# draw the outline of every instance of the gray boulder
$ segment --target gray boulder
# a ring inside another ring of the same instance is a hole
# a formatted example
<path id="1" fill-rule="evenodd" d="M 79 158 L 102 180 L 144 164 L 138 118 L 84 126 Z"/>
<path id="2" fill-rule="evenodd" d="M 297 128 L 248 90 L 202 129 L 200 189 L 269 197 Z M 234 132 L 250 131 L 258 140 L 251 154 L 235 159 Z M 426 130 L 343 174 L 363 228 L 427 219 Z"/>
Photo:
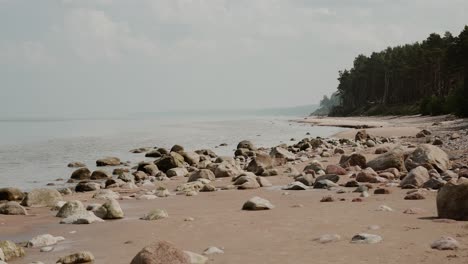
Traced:
<path id="1" fill-rule="evenodd" d="M 425 167 L 421 166 L 420 166 L 411 170 L 403 179 L 399 185 L 403 187 L 408 186 L 422 187 L 424 183 L 428 181 L 430 178 L 428 171 Z"/>
<path id="2" fill-rule="evenodd" d="M 108 199 L 102 206 L 95 211 L 96 216 L 103 219 L 120 219 L 124 217 L 124 213 L 116 199 Z"/>
<path id="3" fill-rule="evenodd" d="M 58 201 L 62 200 L 62 196 L 58 191 L 54 189 L 49 189 L 42 188 L 38 189 L 34 189 L 30 192 L 26 194 L 26 196 L 22 202 L 23 207 L 24 206 L 31 207 L 51 207 L 55 205 Z"/>
<path id="4" fill-rule="evenodd" d="M 274 207 L 268 200 L 258 197 L 254 197 L 245 202 L 242 208 L 242 210 L 266 210 L 273 209 Z"/>
<path id="5" fill-rule="evenodd" d="M 444 172 L 450 168 L 450 163 L 448 155 L 441 149 L 437 146 L 426 144 L 421 145 L 412 152 L 405 161 L 405 165 L 407 170 L 411 170 L 419 166 L 423 166 L 427 168 L 433 168 L 440 172 Z"/>
<path id="6" fill-rule="evenodd" d="M 9 215 L 27 215 L 27 211 L 17 202 L 13 201 L 10 201 L 2 205 L 0 205 L 0 214 Z"/>
<path id="7" fill-rule="evenodd" d="M 468 181 L 463 180 L 458 183 L 449 182 L 441 188 L 439 190 L 437 196 L 437 205 L 438 217 L 441 218 L 453 219 L 455 220 L 464 221 L 468 220 Z"/>
<path id="8" fill-rule="evenodd" d="M 85 212 L 86 210 L 84 206 L 81 201 L 75 200 L 73 201 L 69 201 L 64 204 L 59 210 L 56 216 L 58 217 L 65 218 L 76 214 Z"/>

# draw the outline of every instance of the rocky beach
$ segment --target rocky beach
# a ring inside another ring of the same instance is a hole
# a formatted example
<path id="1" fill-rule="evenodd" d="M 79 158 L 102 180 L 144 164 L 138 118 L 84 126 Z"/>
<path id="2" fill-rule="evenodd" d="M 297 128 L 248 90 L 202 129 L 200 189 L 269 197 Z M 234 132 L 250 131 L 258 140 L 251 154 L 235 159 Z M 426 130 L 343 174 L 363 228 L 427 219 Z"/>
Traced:
<path id="1" fill-rule="evenodd" d="M 118 157 L 103 157 L 90 165 L 78 160 L 69 160 L 69 175 L 63 175 L 62 187 L 47 186 L 26 191 L 19 186 L 0 186 L 0 263 L 180 263 L 365 263 L 468 263 L 468 121 L 448 115 L 432 117 L 423 116 L 326 118 L 310 117 L 294 121 L 312 126 L 336 126 L 348 129 L 329 137 L 312 137 L 308 134 L 277 146 L 258 147 L 254 141 L 240 141 L 231 156 L 218 156 L 215 149 L 188 149 L 175 143 L 170 149 L 141 146 L 129 151 L 142 162 L 128 162 Z"/>

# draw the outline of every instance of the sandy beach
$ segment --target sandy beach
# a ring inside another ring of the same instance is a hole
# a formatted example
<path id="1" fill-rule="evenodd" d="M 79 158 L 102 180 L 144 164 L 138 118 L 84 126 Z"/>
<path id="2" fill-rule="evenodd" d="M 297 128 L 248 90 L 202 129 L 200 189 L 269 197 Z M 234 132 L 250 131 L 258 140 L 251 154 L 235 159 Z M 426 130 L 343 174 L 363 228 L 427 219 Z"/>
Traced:
<path id="1" fill-rule="evenodd" d="M 117 200 L 125 214 L 125 218 L 86 225 L 59 224 L 61 219 L 55 216 L 58 212 L 46 207 L 37 208 L 26 207 L 28 215 L 0 215 L 0 240 L 11 240 L 18 243 L 25 242 L 38 235 L 47 234 L 62 236 L 65 240 L 56 244 L 51 252 L 40 252 L 40 248 L 25 248 L 25 256 L 7 262 L 12 264 L 39 261 L 46 263 L 54 263 L 61 257 L 80 251 L 91 251 L 95 258 L 95 263 L 129 263 L 142 248 L 158 240 L 169 241 L 181 249 L 201 254 L 209 247 L 214 246 L 224 250 L 223 254 L 208 255 L 208 263 L 350 263 L 468 263 L 468 222 L 438 219 L 436 203 L 437 190 L 424 189 L 424 200 L 404 200 L 409 190 L 387 181 L 375 183 L 361 183 L 369 187 L 369 197 L 361 197 L 361 193 L 353 192 L 357 187 L 344 187 L 346 183 L 354 179 L 356 168 L 348 168 L 345 175 L 339 175 L 338 186 L 326 189 L 286 190 L 281 189 L 295 180 L 285 170 L 292 166 L 300 172 L 315 159 L 325 166 L 339 164 L 342 154 L 331 151 L 339 147 L 328 148 L 331 155 L 323 155 L 324 146 L 295 152 L 296 157 L 307 157 L 274 167 L 278 175 L 265 177 L 273 186 L 244 190 L 221 190 L 232 183 L 231 177 L 217 178 L 210 183 L 219 189 L 213 192 L 199 192 L 196 196 L 176 195 L 176 187 L 187 182 L 187 177 L 176 176 L 164 181 L 155 181 L 152 187 L 145 185 L 131 190 L 111 188 L 123 198 Z M 352 127 L 365 127 L 368 134 L 378 138 L 394 138 L 390 141 L 378 143 L 374 146 L 360 145 L 356 147 L 352 145 L 339 146 L 347 156 L 356 151 L 370 161 L 380 155 L 375 153 L 377 148 L 392 148 L 400 146 L 407 152 L 428 141 L 429 137 L 419 138 L 414 137 L 424 128 L 432 132 L 430 138 L 439 137 L 445 142 L 441 147 L 451 158 L 452 163 L 466 163 L 466 120 L 454 118 L 450 116 L 432 117 L 409 116 L 403 117 L 307 118 L 297 121 L 317 126 L 343 126 L 351 128 L 330 137 L 337 139 L 349 139 L 353 141 L 358 130 Z M 271 202 L 276 208 L 262 211 L 249 211 L 241 210 L 243 203 L 256 195 Z M 455 250 L 439 250 L 431 248 L 431 243 L 443 236 L 455 238 L 460 246 Z M 96 191 L 63 195 L 64 201 L 79 200 L 86 205 L 103 202 L 92 197 Z M 384 240 L 375 244 L 363 244 L 349 243 L 357 233 L 367 233 L 379 235 Z M 152 200 L 139 200 L 134 198 L 163 186 L 173 195 Z M 143 215 L 154 209 L 165 209 L 170 217 L 154 221 L 139 220 Z M 337 241 L 322 243 L 315 240 L 325 234 L 336 234 L 340 237 Z M 374 189 L 385 188 L 389 194 L 374 194 Z M 448 139 L 455 129 L 461 137 L 453 140 Z M 334 202 L 321 202 L 322 197 L 333 196 Z M 379 210 L 383 205 L 390 207 L 392 211 Z M 412 208 L 415 214 L 403 213 Z M 351 202 L 356 198 L 360 198 L 362 202 Z"/>

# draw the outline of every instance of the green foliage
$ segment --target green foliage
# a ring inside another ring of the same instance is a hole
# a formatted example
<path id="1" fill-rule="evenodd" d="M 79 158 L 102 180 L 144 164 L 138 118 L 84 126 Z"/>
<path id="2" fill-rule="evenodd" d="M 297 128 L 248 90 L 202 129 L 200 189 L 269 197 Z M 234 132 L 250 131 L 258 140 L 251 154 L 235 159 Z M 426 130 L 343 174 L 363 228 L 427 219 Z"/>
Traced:
<path id="1" fill-rule="evenodd" d="M 352 69 L 339 71 L 337 93 L 341 98 L 338 103 L 329 109 L 330 115 L 345 115 L 407 113 L 421 113 L 427 115 L 436 115 L 448 113 L 454 113 L 459 115 L 468 116 L 468 106 L 467 102 L 468 94 L 468 25 L 457 37 L 448 32 L 441 36 L 435 33 L 429 35 L 427 39 L 421 42 L 395 47 L 389 47 L 382 51 L 373 53 L 369 56 L 360 55 L 355 58 Z M 329 105 L 330 98 L 324 97 L 322 105 Z"/>

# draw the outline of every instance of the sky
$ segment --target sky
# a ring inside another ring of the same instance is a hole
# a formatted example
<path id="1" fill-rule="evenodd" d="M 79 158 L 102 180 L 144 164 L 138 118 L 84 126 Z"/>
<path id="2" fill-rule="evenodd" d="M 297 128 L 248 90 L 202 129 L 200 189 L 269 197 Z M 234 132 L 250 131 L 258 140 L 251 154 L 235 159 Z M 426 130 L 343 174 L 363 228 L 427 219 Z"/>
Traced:
<path id="1" fill-rule="evenodd" d="M 326 94 L 330 94 L 336 89 L 339 70 L 351 67 L 354 57 L 384 49 L 389 46 L 415 42 L 426 38 L 432 32 L 443 34 L 447 29 L 457 36 L 467 22 L 468 1 L 462 0 L 204 0 L 0 0 L 0 116 L 52 116 L 136 113 L 196 109 L 227 109 L 280 107 L 315 104 Z"/>

